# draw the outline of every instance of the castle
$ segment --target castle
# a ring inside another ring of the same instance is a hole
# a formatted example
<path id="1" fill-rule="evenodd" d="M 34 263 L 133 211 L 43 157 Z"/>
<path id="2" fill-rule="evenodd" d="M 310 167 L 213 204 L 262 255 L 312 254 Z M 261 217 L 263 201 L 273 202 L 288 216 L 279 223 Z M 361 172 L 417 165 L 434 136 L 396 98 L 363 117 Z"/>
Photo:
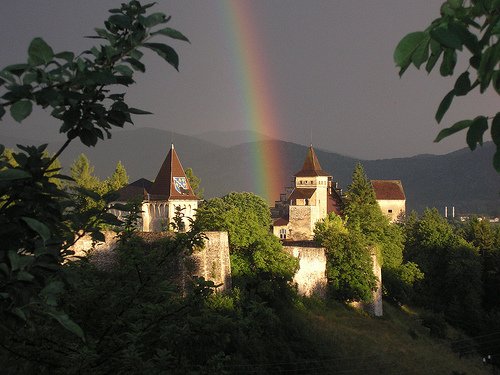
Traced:
<path id="1" fill-rule="evenodd" d="M 272 232 L 282 240 L 284 251 L 299 259 L 299 269 L 293 280 L 300 295 L 324 295 L 327 283 L 326 274 L 326 252 L 313 241 L 315 224 L 332 212 L 341 215 L 344 207 L 342 191 L 329 173 L 323 170 L 312 146 L 309 146 L 302 168 L 294 176 L 294 186 L 287 188 L 271 210 L 273 221 Z M 179 231 L 187 230 L 195 218 L 198 201 L 190 185 L 173 144 L 153 182 L 142 178 L 119 190 L 119 201 L 124 202 L 135 200 L 141 201 L 142 213 L 138 225 L 142 232 L 159 232 L 169 229 L 177 212 L 181 211 L 183 215 Z M 226 232 L 208 232 L 204 250 L 196 255 L 197 271 L 198 275 L 230 288 L 229 246 Z M 381 210 L 394 222 L 405 213 L 406 197 L 400 180 L 371 180 Z M 369 308 L 374 315 L 378 316 L 382 315 L 381 269 L 374 254 L 373 258 L 373 271 L 378 280 L 378 287 L 374 294 L 374 301 Z M 115 210 L 115 214 L 119 217 L 123 213 Z"/>
<path id="2" fill-rule="evenodd" d="M 274 219 L 272 232 L 286 243 L 290 241 L 309 241 L 313 239 L 315 225 L 319 220 L 323 219 L 333 212 L 338 215 L 342 215 L 344 195 L 338 184 L 329 173 L 323 170 L 312 146 L 309 146 L 302 168 L 294 176 L 294 186 L 286 189 L 285 193 L 280 195 L 280 200 L 275 202 L 275 206 L 272 213 Z M 387 215 L 392 222 L 396 221 L 406 213 L 406 199 L 401 181 L 397 180 L 371 180 L 374 189 L 377 201 L 383 213 Z"/>
<path id="3" fill-rule="evenodd" d="M 294 186 L 285 188 L 285 193 L 280 195 L 280 199 L 271 210 L 273 221 L 272 231 L 276 236 L 285 241 L 309 241 L 313 239 L 314 224 L 332 212 L 341 215 L 343 208 L 343 193 L 338 184 L 329 173 L 323 170 L 312 145 L 308 149 L 302 168 L 294 176 Z M 141 231 L 148 232 L 157 232 L 169 229 L 174 219 L 177 209 L 181 210 L 183 216 L 180 231 L 189 229 L 191 220 L 194 220 L 199 201 L 192 189 L 173 145 L 172 145 L 153 182 L 142 178 L 120 189 L 118 201 L 125 202 L 132 200 L 141 200 L 142 213 L 138 224 Z M 406 197 L 400 180 L 371 180 L 381 210 L 393 221 L 397 221 L 399 217 L 405 213 Z M 120 218 L 123 212 L 116 210 L 112 212 Z"/>

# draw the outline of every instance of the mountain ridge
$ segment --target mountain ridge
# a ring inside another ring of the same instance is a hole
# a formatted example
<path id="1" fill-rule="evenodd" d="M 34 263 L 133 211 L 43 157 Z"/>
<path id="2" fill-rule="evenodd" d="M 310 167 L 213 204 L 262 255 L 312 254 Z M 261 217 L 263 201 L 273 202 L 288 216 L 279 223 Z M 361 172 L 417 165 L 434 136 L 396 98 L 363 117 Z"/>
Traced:
<path id="1" fill-rule="evenodd" d="M 142 178 L 154 179 L 173 141 L 184 169 L 191 167 L 196 175 L 201 178 L 201 184 L 205 191 L 206 198 L 224 195 L 232 191 L 252 191 L 261 196 L 264 192 L 255 191 L 253 158 L 256 152 L 264 147 L 277 149 L 282 157 L 283 165 L 270 165 L 271 170 L 279 167 L 287 178 L 279 183 L 283 189 L 290 185 L 293 174 L 299 170 L 306 154 L 307 146 L 289 142 L 271 139 L 255 142 L 246 142 L 226 147 L 192 136 L 151 128 L 137 128 L 113 133 L 113 139 L 98 143 L 95 148 L 88 148 L 75 141 L 60 157 L 65 173 L 81 152 L 85 153 L 95 167 L 95 174 L 102 178 L 111 174 L 119 159 L 123 163 L 132 181 Z M 495 148 L 492 142 L 488 142 L 472 153 L 465 148 L 442 155 L 419 155 L 401 158 L 368 160 L 341 155 L 318 148 L 316 152 L 323 169 L 332 174 L 341 187 L 347 189 L 355 163 L 362 162 L 369 179 L 396 179 L 402 181 L 407 198 L 408 209 L 421 210 L 426 207 L 437 207 L 444 211 L 444 206 L 455 206 L 458 213 L 471 213 L 500 215 L 500 174 L 496 173 L 490 161 Z M 27 140 L 4 137 L 1 142 L 12 148 L 12 142 Z M 62 142 L 49 143 L 49 151 L 55 152 Z M 269 201 L 279 198 L 279 192 L 275 192 Z"/>

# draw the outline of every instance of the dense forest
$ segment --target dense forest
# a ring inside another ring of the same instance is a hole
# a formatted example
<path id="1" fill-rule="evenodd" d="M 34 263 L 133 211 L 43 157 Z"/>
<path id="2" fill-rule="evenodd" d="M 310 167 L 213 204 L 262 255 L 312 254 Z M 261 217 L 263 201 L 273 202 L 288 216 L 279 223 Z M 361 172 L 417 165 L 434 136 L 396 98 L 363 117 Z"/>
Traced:
<path id="1" fill-rule="evenodd" d="M 0 118 L 8 112 L 19 123 L 32 113 L 33 105 L 51 110 L 51 115 L 61 123 L 60 131 L 68 136 L 64 145 L 53 155 L 46 152 L 46 146 L 20 146 L 17 152 L 0 147 L 0 363 L 4 374 L 64 374 L 151 373 L 194 374 L 286 373 L 439 374 L 486 373 L 497 364 L 500 351 L 500 228 L 477 218 L 464 223 L 448 221 L 430 208 L 419 217 L 412 213 L 397 224 L 389 223 L 378 207 L 371 185 L 361 165 L 355 167 L 342 216 L 331 215 L 316 224 L 315 240 L 327 250 L 328 295 L 324 300 L 300 297 L 291 281 L 299 262 L 282 251 L 282 243 L 268 231 L 272 220 L 265 200 L 251 193 L 233 193 L 203 202 L 189 232 L 181 232 L 175 219 L 169 236 L 149 241 L 137 234 L 135 225 L 140 213 L 138 202 L 116 204 L 116 190 L 128 182 L 125 167 L 118 162 L 114 174 L 102 181 L 95 177 L 88 159 L 83 155 L 71 167 L 71 176 L 61 175 L 58 157 L 76 138 L 89 147 L 109 136 L 112 129 L 133 121 L 130 116 L 147 113 L 125 104 L 125 95 L 116 91 L 134 83 L 133 74 L 145 71 L 141 49 L 151 49 L 176 69 L 179 63 L 177 53 L 167 44 L 150 42 L 155 37 L 188 41 L 182 33 L 165 25 L 171 19 L 160 13 L 146 14 L 154 4 L 143 5 L 135 0 L 111 10 L 104 29 L 96 29 L 96 36 L 103 44 L 78 55 L 68 52 L 55 53 L 41 37 L 33 40 L 28 50 L 28 62 L 6 67 L 1 73 Z M 233 283 L 232 291 L 216 294 L 214 282 L 194 277 L 182 288 L 174 278 L 176 261 L 203 247 L 205 230 L 228 231 Z M 119 244 L 108 263 L 102 263 L 94 252 L 73 259 L 72 244 L 88 233 L 98 242 L 104 229 L 115 229 Z M 386 317 L 377 319 L 349 306 L 352 301 L 370 302 L 375 285 L 370 255 L 375 254 L 382 265 Z M 125 220 L 119 222 L 109 209 L 126 211 Z M 190 172 L 191 181 L 201 182 Z"/>

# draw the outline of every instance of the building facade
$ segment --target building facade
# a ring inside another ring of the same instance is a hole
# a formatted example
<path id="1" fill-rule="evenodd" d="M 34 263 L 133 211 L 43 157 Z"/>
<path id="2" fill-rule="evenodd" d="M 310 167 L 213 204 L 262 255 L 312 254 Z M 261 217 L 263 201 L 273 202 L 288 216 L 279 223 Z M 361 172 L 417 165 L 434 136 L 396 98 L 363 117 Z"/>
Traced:
<path id="1" fill-rule="evenodd" d="M 286 190 L 287 192 L 280 197 L 280 201 L 275 202 L 275 206 L 272 211 L 275 217 L 273 224 L 273 233 L 282 240 L 303 241 L 308 241 L 313 239 L 313 233 L 316 222 L 326 217 L 330 212 L 341 213 L 343 207 L 341 189 L 338 188 L 338 184 L 333 181 L 333 177 L 328 173 L 323 170 L 312 146 L 309 146 L 302 168 L 294 176 L 294 186 Z"/>
<path id="2" fill-rule="evenodd" d="M 119 195 L 118 202 L 127 202 L 133 200 L 140 201 L 142 210 L 141 217 L 138 223 L 139 229 L 145 232 L 158 232 L 173 229 L 180 231 L 184 231 L 189 229 L 194 218 L 198 207 L 198 199 L 193 192 L 177 154 L 173 144 L 159 170 L 154 182 L 142 178 L 126 186 L 118 191 Z M 174 220 L 175 216 L 180 214 L 180 224 L 178 228 L 174 228 Z M 123 215 L 122 211 L 114 210 L 114 214 L 119 218 Z"/>

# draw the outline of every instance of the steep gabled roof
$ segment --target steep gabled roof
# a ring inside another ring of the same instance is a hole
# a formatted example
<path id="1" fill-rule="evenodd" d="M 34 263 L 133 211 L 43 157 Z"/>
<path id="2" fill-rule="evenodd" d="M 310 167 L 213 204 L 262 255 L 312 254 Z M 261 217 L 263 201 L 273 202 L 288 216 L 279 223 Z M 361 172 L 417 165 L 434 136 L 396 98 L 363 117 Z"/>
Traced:
<path id="1" fill-rule="evenodd" d="M 142 178 L 135 181 L 118 190 L 117 192 L 119 195 L 118 201 L 128 201 L 138 199 L 145 199 L 147 196 L 147 190 L 152 186 L 152 182 L 146 179 Z"/>
<path id="2" fill-rule="evenodd" d="M 402 184 L 400 180 L 371 180 L 372 185 L 374 189 L 377 200 L 404 200 L 406 199 L 404 191 Z"/>
<path id="3" fill-rule="evenodd" d="M 295 188 L 289 197 L 288 200 L 290 202 L 297 199 L 310 199 L 313 195 L 316 190 L 315 188 Z"/>
<path id="4" fill-rule="evenodd" d="M 330 176 L 330 174 L 326 172 L 322 169 L 314 150 L 311 144 L 308 150 L 302 169 L 293 176 L 298 177 L 307 177 L 326 176 Z"/>
<path id="5" fill-rule="evenodd" d="M 148 190 L 150 200 L 170 200 L 174 199 L 187 200 L 196 200 L 198 199 L 193 192 L 173 145 L 173 143 L 171 148 L 156 177 L 152 185 Z"/>

